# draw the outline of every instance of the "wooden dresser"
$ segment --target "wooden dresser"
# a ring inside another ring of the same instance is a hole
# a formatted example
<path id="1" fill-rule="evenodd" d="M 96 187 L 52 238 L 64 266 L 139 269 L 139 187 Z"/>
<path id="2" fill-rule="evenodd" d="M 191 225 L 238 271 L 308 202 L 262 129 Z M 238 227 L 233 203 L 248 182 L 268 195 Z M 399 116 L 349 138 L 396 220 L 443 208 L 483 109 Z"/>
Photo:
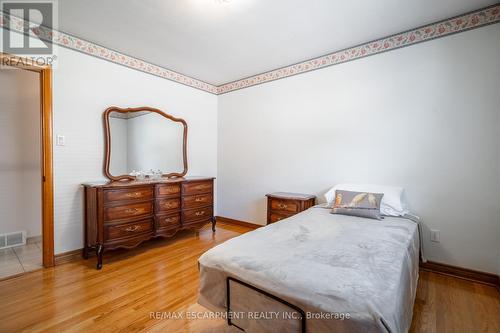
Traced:
<path id="1" fill-rule="evenodd" d="M 135 181 L 103 183 L 92 183 L 84 184 L 85 192 L 85 234 L 84 257 L 88 258 L 89 252 L 95 251 L 97 256 L 97 269 L 102 268 L 102 255 L 104 251 L 119 248 L 132 248 L 147 240 L 156 237 L 170 237 L 176 234 L 179 230 L 188 229 L 199 229 L 208 223 L 212 223 L 212 230 L 215 231 L 215 221 L 213 213 L 213 184 L 214 178 L 189 177 L 151 181 Z"/>
<path id="2" fill-rule="evenodd" d="M 276 222 L 288 217 L 292 216 L 309 208 L 313 206 L 315 203 L 316 196 L 312 195 L 296 193 L 280 192 L 274 192 L 276 193 L 266 194 L 268 199 L 267 212 L 267 222 L 268 224 Z"/>

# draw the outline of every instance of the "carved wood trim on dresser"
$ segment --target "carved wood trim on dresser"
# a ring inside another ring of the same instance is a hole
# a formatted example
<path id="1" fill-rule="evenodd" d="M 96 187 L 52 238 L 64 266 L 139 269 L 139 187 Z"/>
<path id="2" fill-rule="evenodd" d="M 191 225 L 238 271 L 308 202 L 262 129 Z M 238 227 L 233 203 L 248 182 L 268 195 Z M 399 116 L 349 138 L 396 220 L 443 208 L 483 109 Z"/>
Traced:
<path id="1" fill-rule="evenodd" d="M 213 213 L 213 177 L 189 177 L 185 178 L 167 179 L 155 181 L 134 181 L 84 184 L 85 192 L 85 239 L 83 255 L 86 259 L 91 251 L 95 251 L 97 256 L 97 269 L 102 268 L 102 257 L 104 250 L 111 250 L 119 248 L 132 248 L 154 237 L 173 237 L 179 230 L 188 229 L 198 230 L 208 223 L 212 223 L 212 229 L 215 233 L 215 221 Z"/>

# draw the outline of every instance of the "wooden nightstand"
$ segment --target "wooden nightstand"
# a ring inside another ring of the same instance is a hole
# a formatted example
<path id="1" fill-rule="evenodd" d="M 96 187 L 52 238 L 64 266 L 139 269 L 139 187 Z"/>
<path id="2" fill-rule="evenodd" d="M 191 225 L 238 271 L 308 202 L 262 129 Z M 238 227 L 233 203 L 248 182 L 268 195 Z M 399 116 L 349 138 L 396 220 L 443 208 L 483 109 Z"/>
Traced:
<path id="1" fill-rule="evenodd" d="M 312 195 L 296 193 L 280 192 L 274 192 L 276 193 L 266 194 L 268 199 L 267 216 L 267 224 L 273 223 L 288 217 L 292 216 L 309 208 L 313 206 L 315 203 L 316 196 Z"/>

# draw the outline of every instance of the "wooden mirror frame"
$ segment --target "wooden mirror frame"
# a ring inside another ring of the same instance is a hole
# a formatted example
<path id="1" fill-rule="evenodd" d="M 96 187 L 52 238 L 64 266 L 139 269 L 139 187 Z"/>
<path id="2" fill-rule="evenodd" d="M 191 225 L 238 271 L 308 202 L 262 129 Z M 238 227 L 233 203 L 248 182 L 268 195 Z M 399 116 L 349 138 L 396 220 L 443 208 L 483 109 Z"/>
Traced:
<path id="1" fill-rule="evenodd" d="M 162 177 L 172 178 L 177 177 L 182 177 L 186 175 L 188 169 L 187 154 L 187 133 L 188 129 L 186 121 L 180 118 L 176 118 L 158 109 L 149 107 L 126 108 L 112 107 L 106 108 L 103 114 L 105 143 L 104 172 L 106 177 L 113 181 L 131 180 L 135 180 L 136 176 L 125 175 L 113 176 L 110 172 L 109 168 L 110 164 L 111 148 L 111 137 L 109 120 L 109 116 L 111 112 L 125 113 L 132 112 L 147 111 L 156 113 L 172 121 L 182 123 L 183 127 L 183 162 L 184 168 L 181 173 L 172 172 L 174 173 L 163 174 Z"/>

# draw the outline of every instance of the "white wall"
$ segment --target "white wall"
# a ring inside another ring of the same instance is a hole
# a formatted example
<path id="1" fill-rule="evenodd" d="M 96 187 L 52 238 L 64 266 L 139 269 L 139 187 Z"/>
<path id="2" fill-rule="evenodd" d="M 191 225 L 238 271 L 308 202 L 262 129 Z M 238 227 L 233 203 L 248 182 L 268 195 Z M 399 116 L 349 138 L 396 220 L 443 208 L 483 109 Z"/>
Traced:
<path id="1" fill-rule="evenodd" d="M 39 73 L 22 70 L 1 68 L 0 73 L 0 222 L 0 233 L 7 233 L 17 231 L 26 231 L 28 237 L 41 236 L 41 169 L 40 158 L 41 154 L 40 131 L 40 96 Z"/>
<path id="2" fill-rule="evenodd" d="M 218 175 L 218 215 L 261 224 L 266 220 L 266 193 L 277 191 L 291 191 L 317 194 L 320 199 L 329 187 L 340 182 L 377 183 L 404 186 L 412 209 L 423 217 L 425 225 L 425 246 L 429 259 L 479 270 L 499 273 L 500 219 L 499 191 L 500 187 L 500 89 L 500 25 L 498 24 L 331 67 L 219 96 Z M 441 243 L 430 243 L 428 228 L 441 229 Z"/>
<path id="3" fill-rule="evenodd" d="M 54 120 L 54 134 L 66 135 L 66 146 L 54 146 L 55 198 L 55 252 L 60 253 L 80 248 L 83 244 L 83 190 L 80 183 L 103 179 L 103 134 L 102 113 L 109 106 L 129 107 L 146 106 L 156 107 L 177 117 L 184 118 L 188 124 L 188 149 L 189 175 L 217 176 L 217 96 L 105 61 L 64 48 L 58 48 L 58 65 L 54 72 L 53 96 Z"/>

